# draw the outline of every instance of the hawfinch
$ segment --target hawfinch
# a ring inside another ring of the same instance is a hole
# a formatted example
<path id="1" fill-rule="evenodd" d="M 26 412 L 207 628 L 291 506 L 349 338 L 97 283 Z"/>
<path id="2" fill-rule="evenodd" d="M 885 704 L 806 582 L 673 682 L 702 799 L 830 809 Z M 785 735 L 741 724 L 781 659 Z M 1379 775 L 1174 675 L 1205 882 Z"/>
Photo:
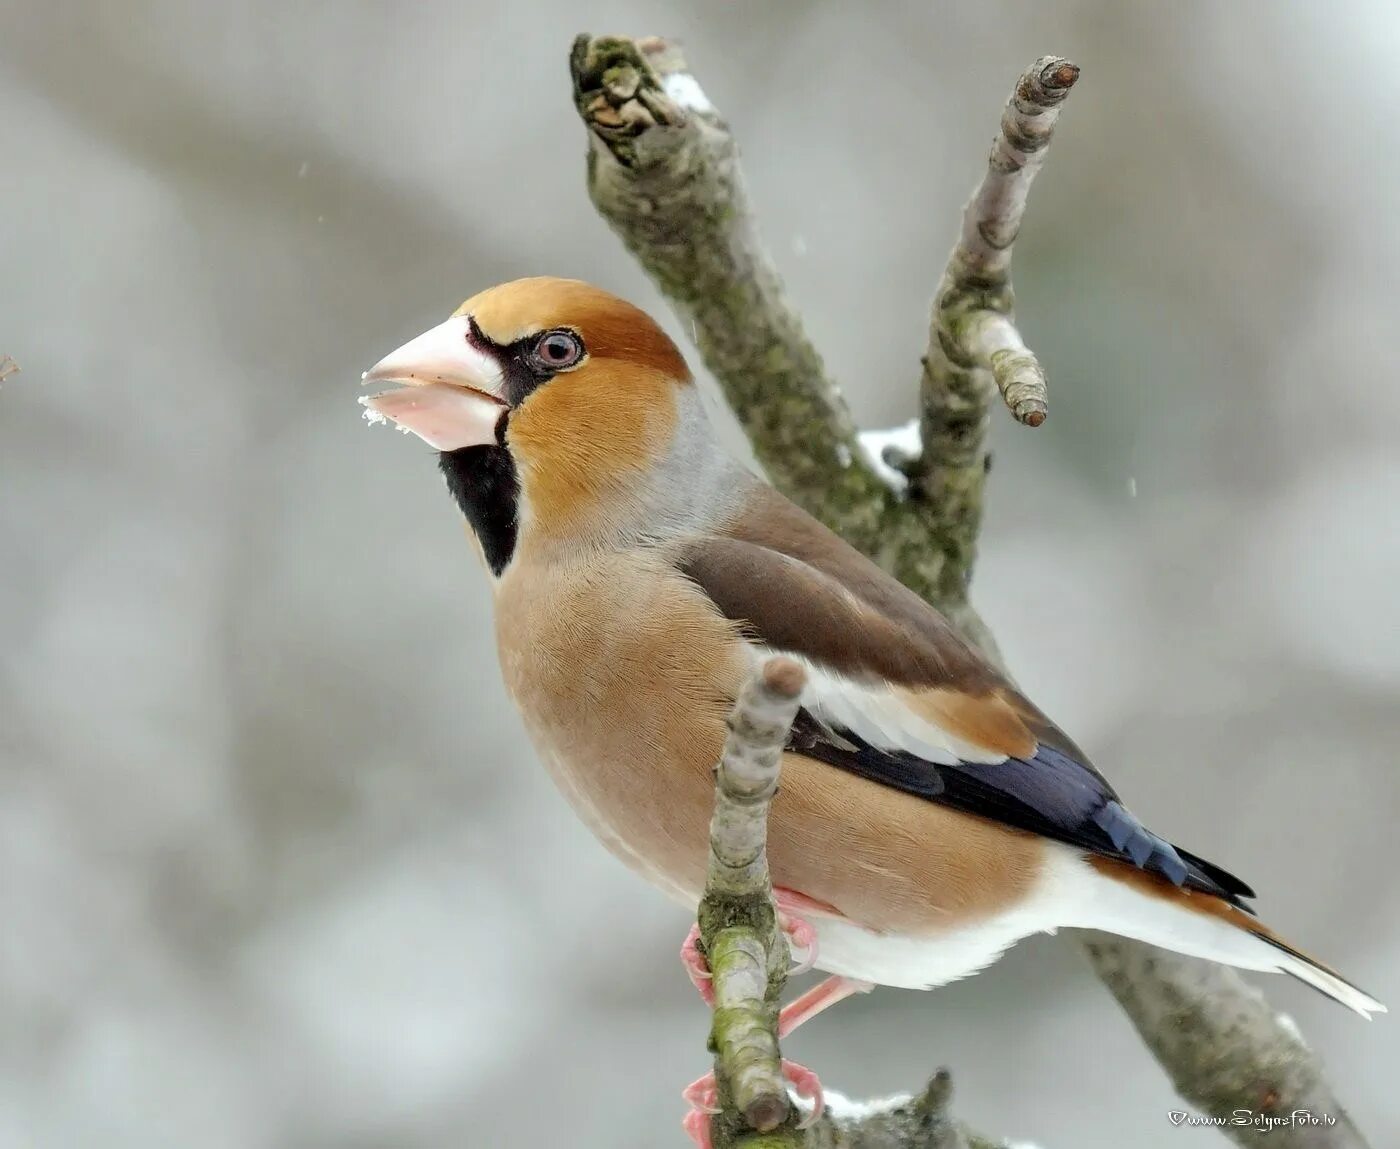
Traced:
<path id="1" fill-rule="evenodd" d="M 494 588 L 500 667 L 539 754 L 568 800 L 610 851 L 665 892 L 695 907 L 705 882 L 714 773 L 736 691 L 762 658 L 782 653 L 808 672 L 770 817 L 769 854 L 773 882 L 792 929 L 815 941 L 815 965 L 836 976 L 784 1017 L 784 1031 L 838 997 L 873 984 L 927 989 L 979 971 L 1024 936 L 1067 926 L 1102 930 L 1246 969 L 1286 972 L 1365 1016 L 1386 1007 L 1258 922 L 1244 901 L 1254 895 L 1242 880 L 1147 830 L 1071 738 L 959 637 L 936 610 L 720 449 L 682 354 L 651 318 L 625 301 L 579 281 L 533 277 L 495 287 L 469 299 L 445 322 L 402 346 L 364 375 L 369 383 L 406 385 L 362 400 L 373 417 L 391 420 L 437 449 L 448 489 L 470 526 Z"/>

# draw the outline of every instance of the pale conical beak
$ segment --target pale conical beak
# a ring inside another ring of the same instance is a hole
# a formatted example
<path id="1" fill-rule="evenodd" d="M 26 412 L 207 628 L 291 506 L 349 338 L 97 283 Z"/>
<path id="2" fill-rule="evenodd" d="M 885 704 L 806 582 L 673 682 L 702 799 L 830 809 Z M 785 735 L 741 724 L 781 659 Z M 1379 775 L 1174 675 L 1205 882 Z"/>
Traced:
<path id="1" fill-rule="evenodd" d="M 391 382 L 405 384 L 404 388 L 361 398 L 360 402 L 373 414 L 387 419 L 418 436 L 440 452 L 496 443 L 496 427 L 507 406 L 503 395 L 501 366 L 494 358 L 471 344 L 469 320 L 464 316 L 456 316 L 402 345 L 363 375 L 366 383 Z"/>

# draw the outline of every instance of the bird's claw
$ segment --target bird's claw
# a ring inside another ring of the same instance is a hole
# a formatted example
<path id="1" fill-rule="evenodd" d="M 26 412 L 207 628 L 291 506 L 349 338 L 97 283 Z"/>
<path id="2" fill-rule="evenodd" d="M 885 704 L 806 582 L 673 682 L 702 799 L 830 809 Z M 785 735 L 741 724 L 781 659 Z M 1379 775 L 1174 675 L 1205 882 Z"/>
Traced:
<path id="1" fill-rule="evenodd" d="M 832 909 L 824 904 L 792 890 L 782 887 L 775 887 L 773 894 L 778 913 L 778 925 L 788 937 L 790 947 L 795 947 L 802 952 L 795 965 L 789 970 L 789 976 L 796 976 L 810 971 L 816 964 L 818 953 L 817 932 L 803 912 L 821 912 Z"/>
<path id="2" fill-rule="evenodd" d="M 778 918 L 779 926 L 788 938 L 790 947 L 794 947 L 801 952 L 788 972 L 788 976 L 797 976 L 809 972 L 815 965 L 818 953 L 818 944 L 816 930 L 804 919 L 790 913 L 779 911 Z"/>
<path id="3" fill-rule="evenodd" d="M 691 1107 L 682 1121 L 682 1126 L 687 1135 L 694 1141 L 698 1149 L 712 1149 L 711 1117 L 721 1111 L 718 1102 L 718 1089 L 714 1073 L 710 1072 L 693 1082 L 682 1091 L 682 1098 Z"/>
<path id="4" fill-rule="evenodd" d="M 804 1115 L 797 1123 L 798 1129 L 806 1129 L 813 1125 L 821 1116 L 825 1108 L 823 1089 L 816 1073 L 806 1067 L 784 1058 L 781 1063 L 783 1074 L 790 1083 L 797 1098 L 811 1103 L 811 1112 Z"/>
<path id="5" fill-rule="evenodd" d="M 698 924 L 693 924 L 680 950 L 680 958 L 687 975 L 707 1006 L 714 1008 L 715 1000 L 711 974 L 706 957 L 699 949 L 700 931 Z"/>
<path id="6" fill-rule="evenodd" d="M 682 1120 L 683 1128 L 700 1149 L 711 1149 L 710 1125 L 712 1116 L 720 1112 L 718 1090 L 714 1073 L 710 1072 L 693 1082 L 682 1091 L 682 1098 L 692 1107 Z M 796 1124 L 799 1129 L 807 1129 L 818 1120 L 825 1110 L 824 1093 L 817 1073 L 789 1059 L 781 1059 L 781 1070 L 791 1087 L 792 1093 L 799 1103 L 805 1102 L 812 1107 Z"/>
<path id="7" fill-rule="evenodd" d="M 682 1121 L 682 1128 L 699 1149 L 712 1149 L 712 1141 L 710 1129 L 711 1123 L 711 1114 L 693 1108 L 685 1116 Z"/>

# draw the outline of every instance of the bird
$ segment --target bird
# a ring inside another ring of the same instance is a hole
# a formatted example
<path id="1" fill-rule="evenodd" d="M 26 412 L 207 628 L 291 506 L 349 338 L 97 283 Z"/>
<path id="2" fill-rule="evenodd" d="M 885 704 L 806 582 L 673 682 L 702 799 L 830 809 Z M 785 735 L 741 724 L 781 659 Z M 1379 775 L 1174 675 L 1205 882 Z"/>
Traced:
<path id="1" fill-rule="evenodd" d="M 839 999 L 874 985 L 929 989 L 978 972 L 1024 937 L 1067 927 L 1097 929 L 1243 969 L 1287 973 L 1367 1018 L 1385 1006 L 1262 923 L 1251 910 L 1252 888 L 1224 869 L 1164 839 L 1139 821 L 1083 750 L 924 600 L 729 455 L 719 442 L 683 353 L 646 312 L 581 280 L 536 276 L 501 284 L 471 297 L 446 320 L 393 351 L 362 376 L 367 385 L 398 385 L 361 398 L 370 420 L 392 422 L 430 445 L 490 578 L 501 672 L 539 757 L 570 804 L 607 849 L 666 894 L 694 908 L 704 887 L 714 775 L 731 708 L 744 681 L 773 655 L 795 660 L 807 673 L 768 824 L 769 866 L 785 928 L 829 979 L 783 1010 L 782 1033 Z M 705 969 L 692 932 L 682 956 L 703 992 Z"/>

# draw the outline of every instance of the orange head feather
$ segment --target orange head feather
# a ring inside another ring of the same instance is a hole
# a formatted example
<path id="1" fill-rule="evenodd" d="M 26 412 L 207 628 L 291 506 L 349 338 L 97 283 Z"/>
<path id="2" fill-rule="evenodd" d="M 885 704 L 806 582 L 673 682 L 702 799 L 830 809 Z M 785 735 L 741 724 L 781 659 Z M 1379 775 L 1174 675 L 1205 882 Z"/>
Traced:
<path id="1" fill-rule="evenodd" d="M 415 432 L 441 451 L 452 491 L 475 526 L 500 508 L 483 506 L 478 480 L 489 474 L 496 503 L 502 498 L 501 456 L 509 454 L 510 515 L 495 515 L 509 523 L 508 555 L 514 548 L 515 522 L 527 522 L 543 534 L 568 535 L 623 513 L 648 469 L 671 450 L 682 391 L 693 385 L 691 375 L 677 346 L 645 312 L 617 297 L 578 280 L 538 277 L 498 285 L 467 300 L 449 320 L 400 348 L 365 375 L 368 380 L 407 383 L 409 388 L 368 398 L 365 403 L 374 411 Z"/>
<path id="2" fill-rule="evenodd" d="M 488 290 L 465 302 L 456 314 L 470 316 L 480 334 L 498 348 L 524 344 L 542 333 L 556 330 L 575 333 L 584 351 L 578 363 L 531 390 L 511 413 L 505 440 L 519 467 L 531 517 L 544 529 L 562 529 L 592 517 L 604 495 L 617 493 L 667 450 L 676 422 L 676 387 L 691 385 L 691 375 L 676 345 L 644 311 L 617 297 L 581 281 L 543 277 L 517 280 Z"/>

